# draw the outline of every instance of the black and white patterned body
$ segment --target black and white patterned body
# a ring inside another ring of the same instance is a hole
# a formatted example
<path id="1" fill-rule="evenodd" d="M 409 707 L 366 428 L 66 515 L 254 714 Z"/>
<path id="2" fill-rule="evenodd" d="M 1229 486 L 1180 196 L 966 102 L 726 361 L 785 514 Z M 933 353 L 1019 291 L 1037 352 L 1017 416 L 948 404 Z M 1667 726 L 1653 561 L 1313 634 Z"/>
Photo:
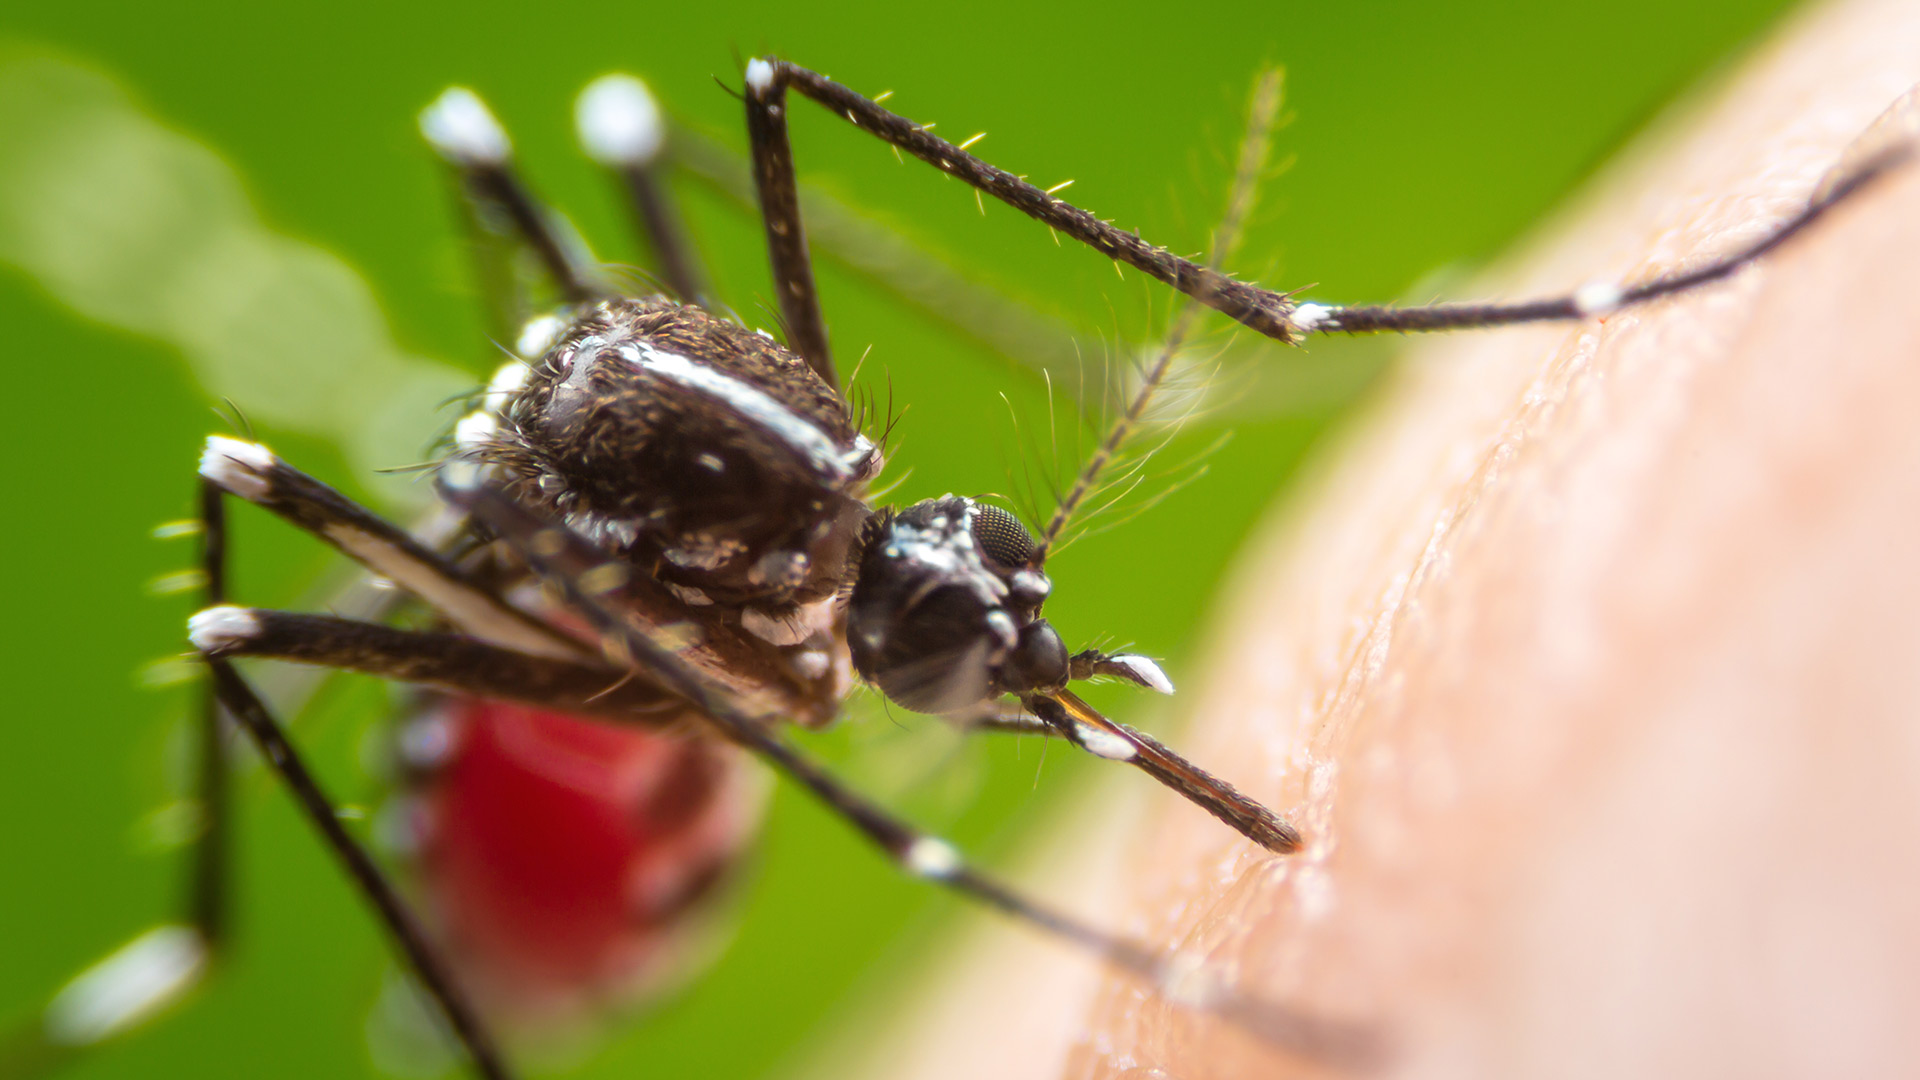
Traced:
<path id="1" fill-rule="evenodd" d="M 775 341 L 691 305 L 657 297 L 607 300 L 582 307 L 530 364 L 509 364 L 496 378 L 487 409 L 462 422 L 460 455 L 487 466 L 519 501 L 549 513 L 633 568 L 626 598 L 643 624 L 692 626 L 685 657 L 742 692 L 775 691 L 764 703 L 805 723 L 823 722 L 851 686 L 838 606 L 848 560 L 871 512 L 862 496 L 884 461 L 878 447 L 858 431 L 840 394 L 798 357 Z"/>
<path id="2" fill-rule="evenodd" d="M 884 463 L 879 447 L 858 431 L 842 397 L 800 357 L 767 337 L 695 307 L 657 298 L 606 300 L 583 307 L 531 364 L 510 364 L 495 381 L 490 407 L 463 424 L 460 453 L 494 471 L 519 502 L 541 508 L 636 569 L 627 598 L 648 625 L 699 625 L 687 657 L 737 682 L 793 681 L 802 722 L 827 714 L 848 689 L 848 663 L 894 702 L 927 714 L 970 715 L 1001 697 L 1061 688 L 1069 679 L 1068 651 L 1039 611 L 1050 590 L 1033 538 L 1013 515 L 995 506 L 951 494 L 897 511 L 869 507 L 863 490 Z"/>
<path id="3" fill-rule="evenodd" d="M 602 301 L 575 318 L 504 404 L 499 433 L 482 456 L 507 468 L 517 497 L 560 514 L 575 528 L 683 589 L 690 600 L 773 609 L 827 598 L 835 592 L 846 556 L 867 514 L 860 494 L 883 463 L 877 447 L 857 431 L 839 394 L 795 355 L 769 338 L 689 305 L 655 298 Z"/>
<path id="4" fill-rule="evenodd" d="M 1320 1064 L 1374 1071 L 1383 1059 L 1372 1025 L 1319 1017 L 1245 995 L 1178 955 L 1090 927 L 1004 887 L 949 847 L 861 796 L 781 738 L 778 723 L 828 724 L 859 673 L 898 704 L 996 730 L 1045 733 L 1142 771 L 1272 853 L 1299 851 L 1303 837 L 1271 811 L 1150 737 L 1095 711 L 1068 684 L 1105 676 L 1170 694 L 1171 682 L 1151 659 L 1090 649 L 1069 655 L 1041 611 L 1051 587 L 1042 569 L 1065 524 L 1108 474 L 1184 342 L 1195 306 L 1178 311 L 1157 359 L 1036 540 L 1006 511 L 952 494 L 897 510 L 870 507 L 865 491 L 884 463 L 843 400 L 813 277 L 785 122 L 789 89 L 953 178 L 1273 339 L 1294 344 L 1316 334 L 1437 330 L 1588 318 L 1723 280 L 1814 225 L 1825 212 L 1912 159 L 1908 144 L 1851 166 L 1801 208 L 1737 251 L 1641 284 L 1602 282 L 1538 301 L 1393 307 L 1305 304 L 1163 250 L 976 156 L 822 75 L 780 60 L 753 59 L 743 73 L 751 161 L 787 346 L 695 306 L 708 292 L 653 173 L 664 135 L 659 111 L 634 79 L 605 79 L 582 97 L 581 132 L 591 157 L 619 173 L 658 251 L 667 298 L 619 299 L 515 176 L 508 137 L 473 93 L 454 87 L 422 115 L 422 129 L 475 204 L 474 227 L 509 226 L 568 310 L 526 337 L 486 392 L 484 408 L 460 421 L 437 488 L 479 539 L 410 535 L 249 441 L 213 436 L 201 460 L 199 533 L 206 603 L 187 631 L 211 678 L 200 715 L 201 830 L 184 921 L 155 928 L 69 983 L 22 1046 L 32 1061 L 53 1060 L 127 1030 L 199 982 L 223 937 L 229 721 L 243 727 L 370 902 L 483 1076 L 510 1075 L 491 1030 L 428 930 L 361 845 L 233 659 L 278 658 L 406 680 L 467 702 L 502 702 L 562 719 L 595 716 L 659 738 L 709 732 L 769 763 L 910 872 L 1072 942 L 1145 980 L 1167 997 Z M 227 602 L 227 499 L 250 501 L 323 539 L 432 611 L 430 627 L 241 607 Z M 744 841 L 745 826 L 704 838 L 694 859 L 604 859 L 597 868 L 667 865 L 683 889 L 653 889 L 650 929 L 670 925 Z M 1217 254 L 1229 251 L 1262 174 L 1279 103 L 1278 74 L 1260 78 Z M 664 821 L 684 823 L 729 800 L 724 783 L 687 786 L 700 757 L 668 758 Z M 631 875 L 615 872 L 601 898 L 623 940 Z M 509 830 L 526 833 L 528 797 L 504 802 Z M 526 921 L 577 930 L 581 907 Z M 534 872 L 514 871 L 502 893 L 516 903 Z M 582 831 L 549 814 L 548 834 L 575 841 Z M 516 300 L 495 313 L 505 326 L 530 307 Z M 993 715 L 1008 696 L 1023 712 Z M 542 833 L 527 851 L 550 854 Z"/>

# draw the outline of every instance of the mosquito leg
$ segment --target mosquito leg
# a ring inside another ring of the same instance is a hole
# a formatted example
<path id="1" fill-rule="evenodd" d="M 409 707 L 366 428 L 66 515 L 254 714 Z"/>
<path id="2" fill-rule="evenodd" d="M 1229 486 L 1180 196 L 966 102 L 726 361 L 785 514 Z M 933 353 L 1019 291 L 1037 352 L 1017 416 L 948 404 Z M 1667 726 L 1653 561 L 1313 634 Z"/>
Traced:
<path id="1" fill-rule="evenodd" d="M 781 60 L 755 59 L 748 64 L 747 82 L 750 117 L 757 99 L 779 105 L 788 86 L 871 134 L 1115 260 L 1131 266 L 1270 337 L 1296 343 L 1301 336 L 1290 319 L 1294 303 L 1288 296 L 1241 282 L 1140 239 L 928 132 L 922 125 L 892 113 L 867 98 L 816 73 Z M 780 130 L 784 147 L 784 119 Z"/>
<path id="2" fill-rule="evenodd" d="M 1063 738 L 1062 734 L 1057 728 L 1036 716 L 1021 710 L 1008 709 L 981 714 L 968 720 L 964 726 L 964 731 L 995 734 L 1028 735 L 1056 738 Z"/>
<path id="3" fill-rule="evenodd" d="M 489 644 L 461 634 L 413 631 L 336 617 L 217 605 L 202 610 L 190 620 L 190 640 L 204 655 L 224 659 L 239 657 L 269 658 L 363 673 L 469 696 L 513 701 L 574 714 L 588 714 L 630 725 L 661 727 L 677 721 L 685 712 L 684 701 L 641 680 L 626 677 L 602 664 L 578 663 L 525 654 Z"/>
<path id="4" fill-rule="evenodd" d="M 1746 247 L 1691 270 L 1667 275 L 1636 285 L 1601 282 L 1589 284 L 1564 297 L 1509 304 L 1438 304 L 1419 307 L 1298 305 L 1294 321 L 1318 332 L 1368 333 L 1385 331 L 1416 332 L 1479 328 L 1531 322 L 1590 318 L 1722 280 L 1769 254 L 1817 222 L 1828 211 L 1911 159 L 1915 153 L 1910 145 L 1872 159 L 1820 193 L 1801 210 Z"/>
<path id="5" fill-rule="evenodd" d="M 467 635 L 525 655 L 586 664 L 603 663 L 596 650 L 498 596 L 408 534 L 311 477 L 285 464 L 262 445 L 212 436 L 201 459 L 201 472 L 223 489 L 266 508 L 427 602 Z M 726 672 L 738 691 L 761 698 L 795 716 L 809 716 L 823 707 L 819 697 L 716 608 L 687 609 L 652 577 L 625 573 L 604 582 L 621 593 L 622 604 L 653 625 L 672 625 L 685 636 L 686 655 L 707 671 Z"/>
<path id="6" fill-rule="evenodd" d="M 896 231 L 819 188 L 803 190 L 801 200 L 809 249 L 893 295 L 951 332 L 973 339 L 994 353 L 1012 358 L 1036 373 L 1065 370 L 1103 352 L 1105 344 L 1092 337 L 1083 338 L 1066 322 L 966 276 L 900 236 Z M 730 201 L 756 213 L 759 209 L 752 170 L 747 161 L 718 143 L 691 132 L 674 131 L 672 165 Z"/>
<path id="7" fill-rule="evenodd" d="M 230 858 L 230 816 L 231 808 L 227 728 L 219 702 L 210 685 L 203 682 L 196 688 L 199 698 L 198 810 L 202 830 L 196 842 L 188 905 L 192 921 L 211 950 L 217 950 L 225 939 L 227 896 L 225 884 Z M 203 478 L 198 485 L 202 532 L 201 555 L 205 603 L 210 606 L 224 603 L 227 595 L 227 535 L 223 491 Z"/>
<path id="8" fill-rule="evenodd" d="M 230 831 L 229 756 L 221 708 L 211 686 L 201 685 L 197 705 L 197 774 L 194 810 L 199 828 L 188 864 L 182 920 L 154 926 L 74 978 L 55 995 L 36 1023 L 16 1030 L 0 1042 L 0 1077 L 13 1078 L 42 1075 L 74 1056 L 129 1031 L 179 1001 L 204 981 L 226 938 Z M 200 486 L 201 569 L 207 601 L 218 604 L 225 596 L 226 534 L 221 491 L 203 480 Z"/>
<path id="9" fill-rule="evenodd" d="M 368 853 L 339 822 L 335 805 L 324 793 L 265 706 L 227 661 L 209 656 L 207 663 L 216 695 L 225 708 L 249 734 L 364 895 L 373 905 L 430 996 L 438 1003 L 458 1039 L 466 1047 L 480 1075 L 503 1080 L 510 1074 L 491 1036 L 431 945 L 422 926 Z"/>
<path id="10" fill-rule="evenodd" d="M 201 687 L 196 814 L 200 827 L 188 868 L 183 920 L 155 926 L 76 977 L 55 995 L 36 1023 L 0 1041 L 0 1077 L 16 1078 L 43 1074 L 81 1052 L 129 1031 L 183 998 L 206 978 L 226 940 L 231 809 L 227 717 L 237 718 L 259 740 L 261 723 L 271 727 L 261 748 L 278 769 L 297 773 L 296 794 L 306 803 L 319 794 L 264 707 L 222 660 L 213 659 L 212 679 Z M 201 569 L 209 612 L 242 612 L 226 604 L 227 535 L 223 485 L 203 476 L 200 485 Z M 465 1038 L 472 1021 L 471 1010 L 442 995 L 431 973 L 439 969 L 429 961 L 421 974 Z M 471 1049 L 485 1076 L 506 1075 L 482 1031 Z M 395 905 L 391 888 L 382 880 L 369 894 L 384 912 Z M 354 876 L 365 884 L 365 872 L 379 874 L 357 848 L 341 857 L 361 863 Z M 395 925 L 396 935 L 417 945 L 419 933 L 410 922 Z M 329 812 L 321 828 L 352 844 Z M 613 676 L 602 668 L 595 688 L 608 687 Z M 192 636 L 206 636 L 203 625 Z"/>
<path id="11" fill-rule="evenodd" d="M 1298 850 L 1302 843 L 1300 833 L 1265 807 L 1150 737 L 1105 717 L 1067 690 L 1025 698 L 1025 705 L 1039 718 L 1055 726 L 1064 737 L 1099 757 L 1130 763 L 1267 849 L 1284 855 Z"/>
<path id="12" fill-rule="evenodd" d="M 200 475 L 224 491 L 259 505 L 330 544 L 369 569 L 417 595 L 471 636 L 525 653 L 573 661 L 592 661 L 592 651 L 474 582 L 451 563 L 401 529 L 284 462 L 260 444 L 213 435 L 208 440 L 200 462 Z"/>
<path id="13" fill-rule="evenodd" d="M 1508 304 L 1444 304 L 1420 307 L 1346 307 L 1300 302 L 1290 295 L 1243 283 L 1146 242 L 929 133 L 925 128 L 818 74 L 784 61 L 756 59 L 749 64 L 749 96 L 752 100 L 755 70 L 771 95 L 789 86 L 865 131 L 1113 259 L 1133 267 L 1271 338 L 1297 344 L 1313 333 L 1413 332 L 1492 327 L 1527 322 L 1588 318 L 1719 280 L 1766 254 L 1818 219 L 1823 213 L 1914 156 L 1910 146 L 1871 161 L 1815 197 L 1806 208 L 1745 249 L 1717 259 L 1699 269 L 1637 285 L 1592 284 L 1564 297 Z"/>
<path id="14" fill-rule="evenodd" d="M 358 566 L 310 595 L 311 602 L 300 605 L 329 612 L 341 617 L 373 622 L 384 620 L 407 599 L 407 594 L 362 567 Z M 254 674 L 254 686 L 279 714 L 292 718 L 296 725 L 306 706 L 331 673 L 321 668 L 285 665 Z M 463 517 L 436 501 L 431 509 L 410 525 L 408 532 L 424 546 L 456 560 L 460 552 L 473 542 Z"/>
<path id="15" fill-rule="evenodd" d="M 643 82 L 631 76 L 615 74 L 599 78 L 582 92 L 576 104 L 576 132 L 588 156 L 617 175 L 629 199 L 642 242 L 652 248 L 666 286 L 682 301 L 703 304 L 709 299 L 705 277 L 659 167 L 665 160 L 667 126 L 659 106 Z"/>
<path id="16" fill-rule="evenodd" d="M 202 800 L 208 823 L 197 852 L 191 909 L 209 947 L 219 944 L 224 917 L 228 809 L 226 755 L 222 712 L 245 730 L 375 908 L 483 1077 L 505 1080 L 510 1074 L 491 1036 L 434 951 L 418 921 L 365 850 L 341 825 L 333 802 L 324 794 L 270 712 L 227 660 L 202 651 L 209 673 L 203 731 Z M 228 489 L 204 470 L 200 486 L 207 611 L 241 611 L 226 604 L 226 537 L 224 499 Z"/>
<path id="17" fill-rule="evenodd" d="M 798 202 L 797 182 L 787 128 L 785 86 L 776 66 L 757 59 L 747 66 L 745 97 L 754 176 L 767 237 L 772 274 L 790 344 L 829 385 L 838 388 L 839 380 L 832 360 Z"/>
<path id="18" fill-rule="evenodd" d="M 1333 1064 L 1354 1067 L 1376 1064 L 1383 1049 L 1371 1027 L 1314 1017 L 1245 997 L 1208 975 L 1198 961 L 1177 955 L 1165 957 L 1137 942 L 1105 933 L 1024 897 L 966 864 L 961 854 L 946 842 L 918 831 L 845 786 L 774 733 L 775 717 L 751 714 L 608 605 L 589 587 L 609 557 L 572 530 L 546 521 L 482 481 L 475 470 L 452 470 L 441 475 L 445 497 L 499 535 L 602 639 L 605 650 L 692 704 L 722 735 L 748 749 L 786 777 L 805 788 L 908 872 L 1071 942 L 1148 981 L 1177 1003 L 1223 1017 L 1285 1050 Z"/>
<path id="19" fill-rule="evenodd" d="M 455 169 L 480 218 L 472 224 L 484 228 L 489 214 L 504 218 L 538 258 L 562 299 L 569 304 L 584 302 L 603 294 L 590 269 L 591 262 L 574 236 L 559 227 L 514 171 L 510 139 L 477 94 L 456 86 L 447 90 L 420 115 L 420 131 L 435 151 Z M 509 328 L 506 337 L 518 328 Z"/>
<path id="20" fill-rule="evenodd" d="M 152 927 L 71 979 L 35 1018 L 0 1034 L 0 1077 L 16 1080 L 52 1074 L 83 1054 L 135 1028 L 184 998 L 204 980 L 214 957 L 209 943 L 196 925 L 174 921 Z"/>

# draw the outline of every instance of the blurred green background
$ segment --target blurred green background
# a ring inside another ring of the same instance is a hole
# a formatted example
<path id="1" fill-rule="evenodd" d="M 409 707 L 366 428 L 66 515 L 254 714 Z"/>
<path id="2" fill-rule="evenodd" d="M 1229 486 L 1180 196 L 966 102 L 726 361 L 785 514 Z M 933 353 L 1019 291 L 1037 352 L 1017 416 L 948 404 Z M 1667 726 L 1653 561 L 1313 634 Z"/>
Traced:
<path id="1" fill-rule="evenodd" d="M 1785 6 L 1777 0 L 1625 0 L 1595 5 L 1262 2 L 1254 5 L 1104 5 L 1077 12 L 1030 4 L 975 3 L 951 8 L 596 4 L 419 6 L 377 3 L 141 5 L 76 1 L 0 11 L 5 65 L 56 55 L 116 79 L 149 116 L 224 155 L 268 228 L 334 253 L 367 279 L 400 350 L 482 377 L 497 362 L 479 322 L 441 176 L 415 139 L 414 113 L 450 81 L 478 88 L 507 122 L 531 178 L 612 260 L 634 260 L 621 207 L 571 143 L 571 97 L 589 78 L 616 67 L 644 75 L 682 123 L 743 148 L 737 104 L 712 79 L 737 83 L 738 58 L 769 49 L 829 73 L 955 138 L 987 129 L 980 153 L 1045 185 L 1073 177 L 1073 199 L 1176 250 L 1199 250 L 1220 204 L 1249 80 L 1263 61 L 1286 66 L 1289 116 L 1276 153 L 1293 164 L 1269 184 L 1236 271 L 1329 300 L 1384 300 L 1419 292 L 1500 251 L 1674 96 L 1756 39 Z M 171 341 L 78 316 L 34 270 L 0 269 L 0 315 L 11 358 L 5 572 L 12 629 L 4 663 L 16 702 L 0 725 L 0 1019 L 24 1016 L 66 978 L 170 909 L 179 875 L 153 815 L 178 792 L 183 689 L 152 689 L 141 672 L 176 649 L 190 598 L 151 596 L 148 581 L 188 564 L 188 547 L 147 538 L 155 523 L 186 515 L 200 439 L 225 427 L 208 405 L 229 394 L 288 459 L 364 498 L 368 458 L 403 464 L 452 418 L 424 404 L 301 426 L 273 422 L 324 368 L 297 313 L 252 337 L 241 376 L 213 377 Z M 953 906 L 895 874 L 823 813 L 779 790 L 732 949 L 701 982 L 552 1071 L 583 1076 L 778 1074 L 833 1024 L 885 1022 L 847 1009 L 877 969 L 903 969 Z M 79 1064 L 74 1076 L 352 1076 L 376 1072 L 365 1031 L 389 964 L 369 920 L 280 794 L 256 771 L 243 785 L 239 948 L 220 982 L 178 1015 Z M 1185 461 L 1232 428 L 1205 475 L 1138 519 L 1077 544 L 1058 562 L 1052 617 L 1073 642 L 1102 636 L 1166 658 L 1179 680 L 1226 562 L 1306 450 L 1378 366 L 1380 348 L 1335 343 L 1273 362 L 1288 376 L 1182 435 L 1164 460 Z M 842 363 L 872 346 L 862 378 L 903 406 L 900 497 L 1018 489 L 1026 468 L 1045 475 L 1046 396 L 1038 380 L 829 267 L 822 288 Z M 1168 308 L 1166 295 L 1003 209 L 978 212 L 970 195 L 805 105 L 792 117 L 801 172 L 982 279 L 1107 341 L 1144 341 Z M 922 719 L 866 707 L 838 732 L 807 740 L 861 782 L 992 862 L 1084 776 L 1083 763 L 1015 741 L 954 746 Z M 336 793 L 366 807 L 380 797 L 362 762 L 387 692 L 343 680 L 303 719 L 301 733 Z M 254 514 L 241 514 L 236 596 L 262 604 L 298 604 L 333 565 L 320 546 Z M 705 192 L 683 184 L 691 220 L 727 301 L 760 324 L 768 286 L 755 222 Z M 1067 428 L 1059 468 L 1093 437 Z"/>

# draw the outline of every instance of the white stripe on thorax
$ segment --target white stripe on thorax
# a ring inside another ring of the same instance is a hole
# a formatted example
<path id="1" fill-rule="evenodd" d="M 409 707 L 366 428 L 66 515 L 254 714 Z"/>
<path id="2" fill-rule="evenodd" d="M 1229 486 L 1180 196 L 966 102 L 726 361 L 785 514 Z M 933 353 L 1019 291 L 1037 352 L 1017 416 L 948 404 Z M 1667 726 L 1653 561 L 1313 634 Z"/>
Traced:
<path id="1" fill-rule="evenodd" d="M 852 477 L 852 469 L 843 450 L 816 425 L 794 413 L 766 392 L 696 361 L 640 342 L 619 345 L 620 355 L 635 366 L 722 401 L 749 420 L 755 422 L 786 443 L 817 472 L 843 484 Z"/>

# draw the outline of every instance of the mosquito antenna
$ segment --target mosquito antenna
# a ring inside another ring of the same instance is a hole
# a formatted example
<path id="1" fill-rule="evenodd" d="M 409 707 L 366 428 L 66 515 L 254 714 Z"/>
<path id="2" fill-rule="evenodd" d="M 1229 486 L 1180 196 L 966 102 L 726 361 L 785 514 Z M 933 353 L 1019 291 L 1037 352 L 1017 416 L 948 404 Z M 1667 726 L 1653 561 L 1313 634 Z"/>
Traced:
<path id="1" fill-rule="evenodd" d="M 1057 416 L 1053 382 L 1050 370 L 1043 373 L 1045 385 L 1049 426 L 1049 474 L 1057 477 L 1059 470 Z"/>
<path id="2" fill-rule="evenodd" d="M 1033 458 L 1038 449 L 1021 425 L 1019 412 L 1005 392 L 1001 390 L 998 394 L 1005 406 L 1012 426 L 1019 476 L 1013 461 L 1007 462 L 1005 472 L 1010 493 L 1007 497 L 1020 512 L 1030 512 L 1037 506 L 1036 489 L 1033 478 Z"/>
<path id="3" fill-rule="evenodd" d="M 1230 440 L 1230 433 L 1223 433 L 1204 449 L 1174 471 L 1176 478 L 1165 484 L 1151 496 L 1130 509 L 1124 516 L 1106 521 L 1097 526 L 1076 534 L 1075 540 L 1113 530 L 1152 510 L 1167 499 L 1208 474 L 1209 466 L 1207 460 Z"/>
<path id="4" fill-rule="evenodd" d="M 1140 383 L 1127 409 L 1114 423 L 1054 513 L 1038 541 L 1033 557 L 1034 566 L 1043 564 L 1050 548 L 1085 500 L 1099 484 L 1106 469 L 1136 431 L 1192 328 L 1199 306 L 1193 297 L 1186 297 L 1176 311 L 1157 358 Z M 1271 148 L 1271 136 L 1281 104 L 1282 72 L 1277 68 L 1267 68 L 1257 77 L 1251 97 L 1248 122 L 1228 203 L 1210 250 L 1208 268 L 1217 271 L 1239 247 L 1245 222 L 1253 207 Z"/>

